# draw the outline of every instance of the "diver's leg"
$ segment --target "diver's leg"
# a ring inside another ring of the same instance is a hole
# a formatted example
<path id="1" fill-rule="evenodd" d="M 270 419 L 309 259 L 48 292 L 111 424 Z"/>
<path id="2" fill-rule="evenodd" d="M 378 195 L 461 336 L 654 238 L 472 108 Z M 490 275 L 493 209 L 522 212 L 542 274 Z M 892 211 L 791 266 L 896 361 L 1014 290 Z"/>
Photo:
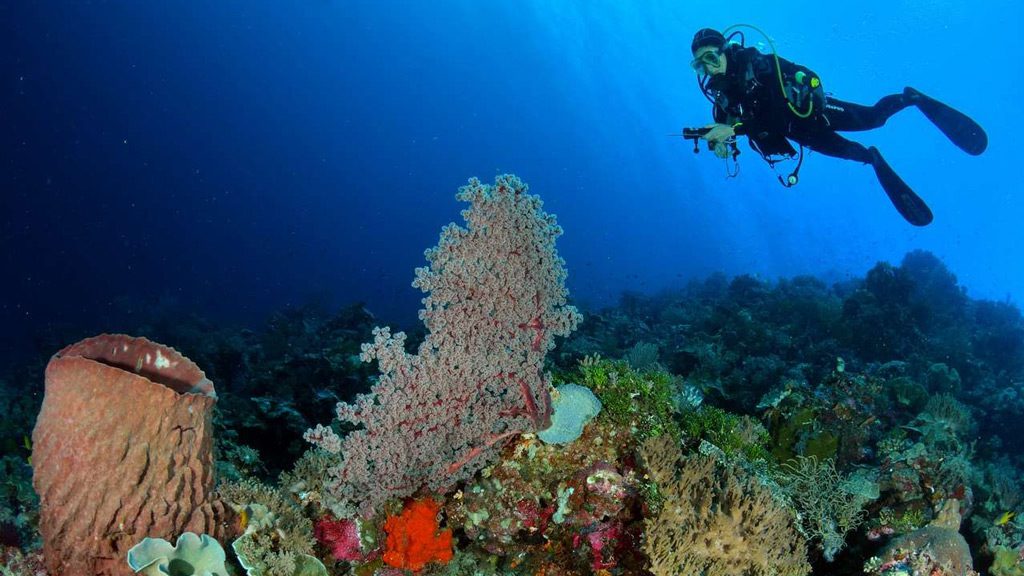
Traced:
<path id="1" fill-rule="evenodd" d="M 883 97 L 874 106 L 866 106 L 840 100 L 826 96 L 824 115 L 829 127 L 833 130 L 842 131 L 858 131 L 869 130 L 881 127 L 893 115 L 911 105 L 911 98 L 904 94 L 894 94 Z"/>
<path id="2" fill-rule="evenodd" d="M 959 148 L 972 155 L 978 155 L 985 151 L 988 142 L 987 135 L 979 124 L 961 112 L 908 86 L 902 93 L 885 96 L 874 105 L 870 107 L 827 97 L 822 115 L 829 129 L 839 131 L 860 131 L 874 129 L 882 126 L 893 115 L 909 106 L 914 105 Z"/>
<path id="3" fill-rule="evenodd" d="M 860 144 L 849 140 L 834 132 L 828 131 L 820 131 L 794 139 L 813 150 L 829 156 L 858 161 L 871 165 L 881 185 L 894 206 L 909 223 L 918 226 L 924 226 L 930 223 L 934 217 L 927 204 L 894 172 L 875 147 L 867 148 Z"/>
<path id="4" fill-rule="evenodd" d="M 847 139 L 832 130 L 822 130 L 811 134 L 798 136 L 794 135 L 793 139 L 815 151 L 832 157 L 853 160 L 869 164 L 873 163 L 873 157 L 869 149 L 859 143 Z"/>

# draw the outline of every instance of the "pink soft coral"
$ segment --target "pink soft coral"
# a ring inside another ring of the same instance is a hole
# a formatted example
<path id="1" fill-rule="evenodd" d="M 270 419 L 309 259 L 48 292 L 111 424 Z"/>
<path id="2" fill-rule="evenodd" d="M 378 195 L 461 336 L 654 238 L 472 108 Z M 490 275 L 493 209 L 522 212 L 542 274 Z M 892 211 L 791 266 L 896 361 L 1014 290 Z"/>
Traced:
<path id="1" fill-rule="evenodd" d="M 336 519 L 326 515 L 314 524 L 314 536 L 319 543 L 329 549 L 333 558 L 351 562 L 366 560 L 366 555 L 362 548 L 362 543 L 358 527 L 355 521 L 351 519 Z"/>

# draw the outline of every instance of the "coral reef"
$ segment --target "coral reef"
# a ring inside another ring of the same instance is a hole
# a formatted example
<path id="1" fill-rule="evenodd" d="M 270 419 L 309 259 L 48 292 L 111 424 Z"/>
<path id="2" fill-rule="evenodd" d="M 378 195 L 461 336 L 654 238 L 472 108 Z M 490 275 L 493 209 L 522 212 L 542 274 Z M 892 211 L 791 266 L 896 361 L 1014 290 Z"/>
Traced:
<path id="1" fill-rule="evenodd" d="M 958 501 L 954 499 L 946 501 L 935 519 L 928 525 L 893 540 L 881 554 L 881 564 L 868 572 L 879 574 L 896 574 L 899 569 L 910 568 L 916 572 L 933 576 L 977 576 L 973 569 L 973 562 L 969 547 L 965 539 L 958 532 L 961 520 Z"/>
<path id="2" fill-rule="evenodd" d="M 636 571 L 642 564 L 636 553 L 638 539 L 635 528 L 642 489 L 636 469 L 629 461 L 632 436 L 627 429 L 599 418 L 585 428 L 583 436 L 567 449 L 539 442 L 535 437 L 525 437 L 506 449 L 500 462 L 482 470 L 482 477 L 467 485 L 445 506 L 449 521 L 477 548 L 513 561 L 498 564 L 519 571 L 537 570 L 546 558 L 563 557 L 563 566 L 579 573 L 598 566 Z"/>
<path id="3" fill-rule="evenodd" d="M 58 340 L 57 330 L 40 337 L 41 355 L 0 375 L 0 575 L 187 573 L 200 565 L 174 555 L 174 540 L 188 530 L 216 537 L 186 537 L 225 552 L 212 572 L 254 576 L 633 575 L 769 576 L 828 575 L 1016 576 L 1024 573 L 1024 494 L 1019 486 L 1024 460 L 1017 438 L 1024 433 L 1024 319 L 1013 303 L 972 300 L 934 254 L 911 251 L 898 265 L 880 262 L 863 276 L 832 284 L 808 276 L 767 282 L 751 275 L 716 275 L 661 294 L 624 293 L 617 305 L 588 313 L 585 321 L 568 302 L 564 264 L 553 247 L 561 230 L 519 179 L 503 175 L 491 186 L 473 180 L 460 191 L 466 226 L 447 225 L 413 284 L 425 292 L 420 326 L 394 333 L 358 303 L 336 309 L 313 303 L 276 312 L 259 328 L 234 329 L 199 318 L 193 311 L 160 304 L 139 315 L 139 333 L 174 344 L 194 361 L 144 339 L 108 335 L 66 348 L 51 359 L 36 435 L 27 437 L 40 400 L 33 390 Z"/>

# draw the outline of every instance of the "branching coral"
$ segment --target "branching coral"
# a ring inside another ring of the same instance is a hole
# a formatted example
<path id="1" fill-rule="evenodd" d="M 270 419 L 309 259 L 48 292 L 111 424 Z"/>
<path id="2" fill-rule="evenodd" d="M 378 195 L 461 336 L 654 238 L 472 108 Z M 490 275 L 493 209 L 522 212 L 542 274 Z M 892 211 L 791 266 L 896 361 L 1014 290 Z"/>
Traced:
<path id="1" fill-rule="evenodd" d="M 806 545 L 795 524 L 795 515 L 768 487 L 736 466 L 722 464 L 712 457 L 698 455 L 684 458 L 672 437 L 662 436 L 647 440 L 641 451 L 651 477 L 658 485 L 664 500 L 661 509 L 647 521 L 644 549 L 651 561 L 651 571 L 657 575 L 700 574 L 706 576 L 802 576 L 811 572 L 806 557 Z"/>
<path id="2" fill-rule="evenodd" d="M 805 535 L 818 541 L 827 560 L 832 561 L 836 553 L 843 548 L 845 534 L 856 528 L 863 520 L 863 507 L 871 498 L 864 495 L 865 491 L 855 486 L 852 480 L 839 474 L 832 460 L 820 462 L 815 458 L 799 457 L 783 466 L 779 479 L 801 514 L 801 526 Z"/>
<path id="3" fill-rule="evenodd" d="M 313 553 L 313 527 L 311 521 L 303 515 L 300 507 L 273 488 L 249 480 L 241 482 L 226 484 L 219 488 L 220 496 L 239 512 L 244 522 L 245 533 L 233 543 L 233 547 L 243 565 L 250 573 L 271 576 L 290 576 Z"/>

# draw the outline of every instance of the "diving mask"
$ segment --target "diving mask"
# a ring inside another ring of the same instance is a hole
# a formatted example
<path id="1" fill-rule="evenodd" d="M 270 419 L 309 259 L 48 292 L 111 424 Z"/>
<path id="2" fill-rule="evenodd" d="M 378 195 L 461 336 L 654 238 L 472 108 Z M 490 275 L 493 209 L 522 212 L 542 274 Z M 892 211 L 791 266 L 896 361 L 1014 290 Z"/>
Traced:
<path id="1" fill-rule="evenodd" d="M 718 65 L 721 52 L 717 50 L 707 50 L 699 55 L 691 61 L 690 65 L 697 73 L 701 73 L 705 72 L 707 67 Z"/>

